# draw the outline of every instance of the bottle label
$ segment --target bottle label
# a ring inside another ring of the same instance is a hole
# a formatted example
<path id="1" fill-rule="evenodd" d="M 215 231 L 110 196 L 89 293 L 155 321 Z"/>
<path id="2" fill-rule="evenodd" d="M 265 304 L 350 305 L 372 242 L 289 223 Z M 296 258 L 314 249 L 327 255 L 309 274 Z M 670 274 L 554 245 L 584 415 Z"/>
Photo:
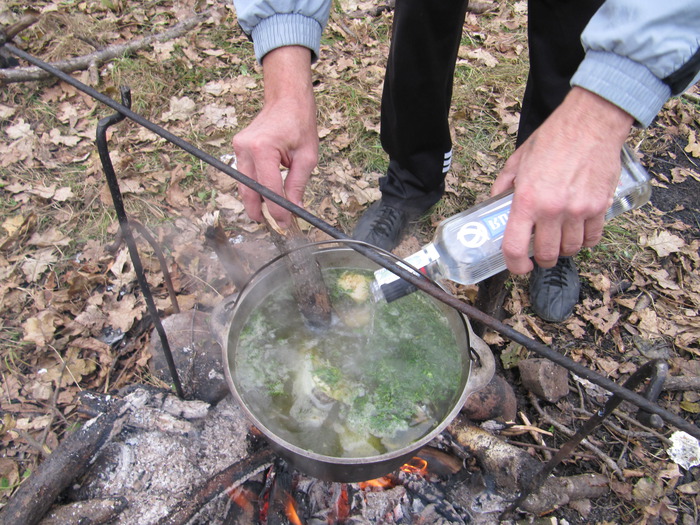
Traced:
<path id="1" fill-rule="evenodd" d="M 425 274 L 427 266 L 435 261 L 440 257 L 432 243 L 430 243 L 417 252 L 406 258 L 405 261 Z M 375 271 L 375 281 L 381 286 L 392 282 L 400 278 L 392 272 L 385 268 L 383 268 Z M 403 266 L 407 270 L 411 271 L 411 268 L 399 262 L 399 266 Z"/>
<path id="2" fill-rule="evenodd" d="M 472 249 L 480 247 L 492 239 L 503 235 L 505 230 L 510 211 L 510 205 L 504 209 L 500 209 L 492 213 L 485 215 L 478 221 L 474 221 L 464 224 L 459 230 L 457 236 L 458 240 L 464 247 Z"/>

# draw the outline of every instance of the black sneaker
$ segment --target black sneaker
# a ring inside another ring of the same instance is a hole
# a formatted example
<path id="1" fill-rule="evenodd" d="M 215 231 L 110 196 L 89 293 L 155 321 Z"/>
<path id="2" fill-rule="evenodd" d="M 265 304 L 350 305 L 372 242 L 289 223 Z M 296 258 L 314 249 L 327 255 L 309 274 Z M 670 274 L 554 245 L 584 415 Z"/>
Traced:
<path id="1" fill-rule="evenodd" d="M 363 241 L 389 251 L 397 246 L 404 231 L 411 217 L 406 211 L 394 206 L 388 205 L 381 199 L 369 207 L 360 218 L 352 234 L 352 239 Z"/>
<path id="2" fill-rule="evenodd" d="M 577 269 L 572 257 L 559 257 L 557 264 L 551 268 L 541 268 L 536 263 L 530 277 L 530 299 L 533 310 L 541 319 L 552 322 L 562 322 L 570 316 L 579 299 L 580 287 L 580 282 Z"/>

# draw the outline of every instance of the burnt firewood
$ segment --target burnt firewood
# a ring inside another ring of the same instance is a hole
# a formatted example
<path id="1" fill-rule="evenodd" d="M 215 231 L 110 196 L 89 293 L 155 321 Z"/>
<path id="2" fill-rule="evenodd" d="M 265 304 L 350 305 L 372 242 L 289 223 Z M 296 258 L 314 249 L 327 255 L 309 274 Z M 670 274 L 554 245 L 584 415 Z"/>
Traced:
<path id="1" fill-rule="evenodd" d="M 416 456 L 424 460 L 428 463 L 427 470 L 432 474 L 445 477 L 453 475 L 462 470 L 463 462 L 460 458 L 454 455 L 443 452 L 438 449 L 427 446 L 420 449 Z"/>
<path id="2" fill-rule="evenodd" d="M 288 253 L 284 258 L 293 282 L 294 296 L 300 311 L 309 324 L 315 328 L 326 328 L 330 325 L 332 316 L 332 307 L 327 287 L 323 278 L 320 266 L 311 250 L 307 245 L 308 241 L 302 232 L 294 217 L 289 227 L 285 229 L 279 226 L 269 214 L 263 205 L 263 211 L 272 240 L 281 253 Z"/>
<path id="3" fill-rule="evenodd" d="M 204 483 L 193 490 L 166 516 L 159 521 L 158 525 L 184 525 L 211 500 L 225 490 L 229 489 L 253 476 L 273 460 L 273 451 L 269 448 L 265 448 L 240 461 L 233 464 L 216 474 Z"/>
<path id="4" fill-rule="evenodd" d="M 476 458 L 480 466 L 484 479 L 488 478 L 489 490 L 495 489 L 507 499 L 511 499 L 529 485 L 534 474 L 540 470 L 541 464 L 525 452 L 478 427 L 472 425 L 458 417 L 448 430 L 455 442 Z M 567 477 L 551 477 L 536 491 L 527 496 L 519 508 L 536 515 L 543 515 L 570 502 L 582 499 L 600 497 L 609 492 L 609 483 L 607 477 L 601 474 L 593 473 Z"/>
<path id="5" fill-rule="evenodd" d="M 127 500 L 122 497 L 114 498 L 98 499 L 76 502 L 69 504 L 56 507 L 50 511 L 44 519 L 38 525 L 100 525 L 112 522 L 128 505 Z"/>
<path id="6" fill-rule="evenodd" d="M 0 523 L 31 525 L 38 523 L 44 516 L 61 492 L 87 471 L 91 459 L 112 434 L 121 430 L 126 403 L 119 403 L 109 408 L 108 411 L 87 422 L 79 429 L 66 437 L 51 454 L 19 488 L 0 512 Z"/>
<path id="7" fill-rule="evenodd" d="M 294 520 L 289 517 L 290 505 L 294 507 L 292 492 L 292 474 L 284 461 L 280 460 L 276 462 L 275 469 L 276 474 L 275 479 L 270 491 L 268 512 L 267 517 L 267 525 L 284 525 Z"/>

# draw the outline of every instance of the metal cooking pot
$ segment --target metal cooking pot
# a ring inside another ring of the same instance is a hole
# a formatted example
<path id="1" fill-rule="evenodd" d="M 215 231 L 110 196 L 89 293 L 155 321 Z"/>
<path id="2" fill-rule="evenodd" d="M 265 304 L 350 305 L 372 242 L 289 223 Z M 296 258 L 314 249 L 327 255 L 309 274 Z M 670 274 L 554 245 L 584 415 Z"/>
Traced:
<path id="1" fill-rule="evenodd" d="M 470 394 L 486 386 L 494 374 L 494 360 L 489 348 L 482 340 L 474 335 L 468 322 L 459 312 L 439 301 L 434 302 L 446 316 L 457 341 L 462 348 L 463 383 L 461 387 L 461 394 L 448 415 L 430 432 L 418 440 L 398 450 L 370 457 L 332 457 L 301 448 L 283 439 L 265 425 L 246 402 L 235 381 L 232 366 L 235 362 L 239 333 L 253 310 L 270 294 L 288 282 L 290 278 L 285 261 L 281 258 L 273 261 L 256 272 L 240 293 L 233 306 L 224 332 L 223 351 L 224 372 L 229 388 L 254 425 L 267 437 L 272 448 L 299 470 L 311 476 L 328 481 L 343 482 L 355 482 L 378 478 L 392 472 L 412 458 L 418 450 L 440 434 L 459 412 Z M 343 268 L 375 270 L 379 268 L 377 264 L 350 248 L 313 248 L 317 261 L 324 268 Z"/>

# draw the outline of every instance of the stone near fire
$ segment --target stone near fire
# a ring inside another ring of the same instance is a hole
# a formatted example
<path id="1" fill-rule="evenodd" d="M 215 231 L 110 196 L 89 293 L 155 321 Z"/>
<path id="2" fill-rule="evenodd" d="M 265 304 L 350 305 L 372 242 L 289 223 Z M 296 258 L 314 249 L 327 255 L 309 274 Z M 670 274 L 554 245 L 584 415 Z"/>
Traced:
<path id="1" fill-rule="evenodd" d="M 569 393 L 568 380 L 568 371 L 564 368 L 546 359 L 536 358 L 529 359 L 521 360 L 518 364 L 522 383 L 525 388 L 539 397 L 550 402 L 556 402 Z"/>
<path id="2" fill-rule="evenodd" d="M 198 311 L 192 310 L 187 312 L 172 315 L 166 318 L 162 322 L 185 395 L 189 399 L 196 399 L 215 404 L 229 393 L 223 372 L 221 348 L 214 335 L 208 314 Z M 172 382 L 160 339 L 154 328 L 150 339 L 152 359 L 148 362 L 152 373 L 168 383 Z"/>
<path id="3" fill-rule="evenodd" d="M 469 396 L 461 412 L 466 417 L 472 421 L 498 420 L 506 422 L 515 420 L 517 408 L 517 402 L 515 394 L 510 384 L 501 375 L 494 375 L 490 382 L 482 389 Z"/>

